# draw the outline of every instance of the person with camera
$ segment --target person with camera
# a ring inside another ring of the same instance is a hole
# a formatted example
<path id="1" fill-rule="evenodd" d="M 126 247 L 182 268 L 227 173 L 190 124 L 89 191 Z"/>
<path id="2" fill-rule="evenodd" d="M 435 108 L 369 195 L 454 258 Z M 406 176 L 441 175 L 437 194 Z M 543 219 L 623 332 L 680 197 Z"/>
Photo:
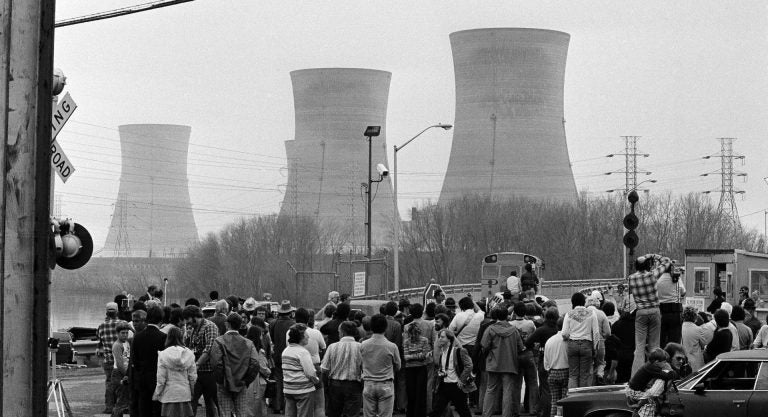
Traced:
<path id="1" fill-rule="evenodd" d="M 630 291 L 636 305 L 635 328 L 635 349 L 632 370 L 633 375 L 645 364 L 647 355 L 654 349 L 660 347 L 661 319 L 661 314 L 659 306 L 659 300 L 656 289 L 656 284 L 660 276 L 667 271 L 671 264 L 671 259 L 657 254 L 648 254 L 635 259 L 635 272 L 628 277 Z"/>
<path id="2" fill-rule="evenodd" d="M 686 294 L 685 286 L 682 278 L 682 269 L 673 262 L 660 277 L 656 283 L 656 289 L 659 300 L 659 305 L 661 316 L 660 341 L 660 346 L 666 346 L 669 342 L 680 343 L 682 335 L 682 301 Z"/>
<path id="3" fill-rule="evenodd" d="M 467 394 L 476 390 L 476 386 L 472 374 L 473 365 L 469 353 L 460 344 L 451 330 L 445 329 L 440 331 L 438 339 L 440 354 L 436 359 L 438 370 L 438 382 L 436 383 L 437 397 L 432 409 L 431 417 L 442 416 L 445 409 L 451 402 L 460 417 L 471 417 L 467 401 Z"/>

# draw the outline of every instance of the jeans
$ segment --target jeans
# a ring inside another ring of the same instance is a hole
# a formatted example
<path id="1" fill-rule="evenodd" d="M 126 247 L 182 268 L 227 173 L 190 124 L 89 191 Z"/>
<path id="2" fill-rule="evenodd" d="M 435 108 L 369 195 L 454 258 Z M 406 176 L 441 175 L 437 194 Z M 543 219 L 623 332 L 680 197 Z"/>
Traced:
<path id="1" fill-rule="evenodd" d="M 363 394 L 363 411 L 364 417 L 391 417 L 393 412 L 395 398 L 395 386 L 392 380 L 386 381 L 364 381 Z"/>
<path id="2" fill-rule="evenodd" d="M 594 362 L 596 376 L 603 378 L 605 373 L 606 364 L 605 357 L 605 340 L 601 340 L 597 342 L 597 347 L 595 351 L 595 364 Z"/>
<path id="3" fill-rule="evenodd" d="M 259 382 L 260 376 L 247 387 L 246 416 L 259 417 L 267 417 L 268 415 L 264 396 L 267 384 Z"/>
<path id="4" fill-rule="evenodd" d="M 519 355 L 518 360 L 518 373 L 514 377 L 514 383 L 516 388 L 513 392 L 513 415 L 519 415 L 521 406 L 521 392 L 522 382 L 524 379 L 528 395 L 528 404 L 530 412 L 535 412 L 537 409 L 538 392 L 537 387 L 537 372 L 535 363 L 533 357 L 533 352 L 530 350 L 526 350 Z"/>
<path id="5" fill-rule="evenodd" d="M 105 410 L 111 413 L 115 403 L 115 392 L 114 388 L 112 384 L 112 372 L 114 368 L 114 362 L 109 362 L 103 361 L 102 366 L 105 376 Z"/>
<path id="6" fill-rule="evenodd" d="M 426 390 L 427 376 L 427 366 L 418 366 L 414 367 L 405 368 L 405 377 L 407 404 L 406 411 L 406 417 L 418 417 L 426 415 L 426 402 L 427 394 Z"/>
<path id="7" fill-rule="evenodd" d="M 326 412 L 326 417 L 358 417 L 362 408 L 362 396 L 363 386 L 360 382 L 354 381 L 336 380 L 330 379 L 326 388 L 328 398 Z"/>
<path id="8" fill-rule="evenodd" d="M 541 417 L 550 417 L 551 400 L 551 396 L 548 381 L 548 373 L 543 366 L 543 355 L 539 355 L 537 362 L 537 367 L 539 386 L 539 400 L 538 404 Z"/>
<path id="9" fill-rule="evenodd" d="M 442 415 L 449 403 L 452 403 L 460 417 L 471 417 L 471 413 L 468 407 L 467 400 L 467 395 L 460 389 L 458 387 L 457 383 L 448 383 L 442 382 L 438 390 L 438 393 L 433 412 L 432 411 L 431 417 L 438 417 Z"/>
<path id="10" fill-rule="evenodd" d="M 218 417 L 218 412 L 217 385 L 212 371 L 198 371 L 198 377 L 195 385 L 191 403 L 192 402 L 193 414 L 196 414 L 198 401 L 202 395 L 204 397 L 206 412 L 206 417 Z"/>
<path id="11" fill-rule="evenodd" d="M 568 340 L 567 352 L 569 367 L 569 383 L 568 387 L 571 388 L 590 386 L 592 381 L 593 359 L 593 342 L 589 340 Z"/>
<path id="12" fill-rule="evenodd" d="M 285 393 L 284 395 L 285 409 L 285 417 L 314 417 L 314 392 L 302 394 L 291 394 Z"/>
<path id="13" fill-rule="evenodd" d="M 128 410 L 130 406 L 130 389 L 128 385 L 123 385 L 122 380 L 124 376 L 118 369 L 112 370 L 111 381 L 112 387 L 115 394 L 115 399 L 112 411 L 112 417 L 120 417 L 124 411 Z"/>
<path id="14" fill-rule="evenodd" d="M 499 395 L 502 399 L 502 417 L 512 417 L 513 413 L 513 398 L 515 390 L 519 392 L 521 387 L 515 385 L 515 378 L 516 374 L 510 373 L 488 372 L 488 383 L 483 404 L 482 417 L 492 417 Z"/>
<path id="15" fill-rule="evenodd" d="M 631 374 L 633 375 L 646 363 L 646 354 L 655 348 L 658 348 L 660 343 L 660 330 L 661 316 L 659 308 L 654 308 L 640 309 L 636 310 L 635 327 L 635 348 Z"/>

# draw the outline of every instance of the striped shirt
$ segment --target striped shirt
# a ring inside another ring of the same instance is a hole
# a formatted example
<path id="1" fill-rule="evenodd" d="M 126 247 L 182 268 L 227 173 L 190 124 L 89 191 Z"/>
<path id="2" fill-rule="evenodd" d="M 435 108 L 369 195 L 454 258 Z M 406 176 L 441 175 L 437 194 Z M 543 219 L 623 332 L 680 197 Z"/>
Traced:
<path id="1" fill-rule="evenodd" d="M 659 265 L 649 271 L 639 271 L 632 274 L 628 277 L 628 283 L 638 309 L 659 308 L 659 299 L 657 294 L 656 285 L 658 279 L 662 273 L 664 273 L 671 264 L 671 260 L 664 256 L 660 261 Z M 653 257 L 654 255 L 650 254 L 645 257 Z"/>
<path id="2" fill-rule="evenodd" d="M 283 392 L 287 394 L 302 394 L 315 391 L 314 383 L 312 379 L 317 378 L 314 366 L 309 351 L 301 345 L 290 343 L 282 353 L 281 357 L 283 376 Z"/>
<path id="3" fill-rule="evenodd" d="M 329 379 L 349 381 L 361 381 L 362 375 L 362 363 L 361 344 L 355 341 L 353 337 L 349 336 L 341 337 L 339 342 L 330 345 L 327 350 L 323 359 L 321 367 L 322 371 L 327 374 Z"/>

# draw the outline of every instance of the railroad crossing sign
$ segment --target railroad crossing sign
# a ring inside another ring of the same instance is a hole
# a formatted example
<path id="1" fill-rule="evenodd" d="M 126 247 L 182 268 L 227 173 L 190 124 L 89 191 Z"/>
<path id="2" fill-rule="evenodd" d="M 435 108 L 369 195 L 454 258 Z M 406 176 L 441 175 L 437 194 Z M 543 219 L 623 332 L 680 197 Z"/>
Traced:
<path id="1" fill-rule="evenodd" d="M 67 157 L 58 143 L 56 137 L 77 107 L 77 105 L 71 97 L 68 92 L 58 104 L 52 116 L 52 122 L 51 163 L 54 169 L 64 183 L 66 183 L 69 177 L 74 173 L 75 169 Z"/>

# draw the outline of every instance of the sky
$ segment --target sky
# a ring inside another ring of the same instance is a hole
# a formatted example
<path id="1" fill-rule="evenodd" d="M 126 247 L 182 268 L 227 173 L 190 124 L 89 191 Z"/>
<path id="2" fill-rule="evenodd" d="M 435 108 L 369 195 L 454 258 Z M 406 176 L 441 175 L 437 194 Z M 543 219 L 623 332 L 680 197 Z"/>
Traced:
<path id="1" fill-rule="evenodd" d="M 104 244 L 117 197 L 120 172 L 119 125 L 137 123 L 182 124 L 192 126 L 188 169 L 191 200 L 200 236 L 217 231 L 237 218 L 278 212 L 287 180 L 284 141 L 294 139 L 293 95 L 289 72 L 297 69 L 332 67 L 369 68 L 392 72 L 387 115 L 387 148 L 392 162 L 392 144 L 402 144 L 430 124 L 453 122 L 455 102 L 453 64 L 448 34 L 459 30 L 500 27 L 523 27 L 559 30 L 570 34 L 564 93 L 567 144 L 578 191 L 597 197 L 624 186 L 624 174 L 604 175 L 624 168 L 623 156 L 608 158 L 604 155 L 624 152 L 623 135 L 640 136 L 637 149 L 650 155 L 637 162 L 657 183 L 642 184 L 652 192 L 681 194 L 719 189 L 720 174 L 700 175 L 720 170 L 720 159 L 702 157 L 720 153 L 719 137 L 735 137 L 734 152 L 746 157 L 733 163 L 736 170 L 748 174 L 735 180 L 735 187 L 746 192 L 735 198 L 744 225 L 762 232 L 768 203 L 768 165 L 763 162 L 768 152 L 768 5 L 762 1 L 495 1 L 385 1 L 196 0 L 192 2 L 117 18 L 55 29 L 55 65 L 67 75 L 67 89 L 79 106 L 57 139 L 76 169 L 66 184 L 57 179 L 56 194 L 60 196 L 62 214 L 88 227 L 97 249 Z M 437 201 L 450 154 L 452 133 L 433 128 L 398 154 L 399 211 L 407 217 L 411 207 Z M 69 0 L 57 2 L 56 19 L 61 20 L 138 4 L 144 0 Z"/>

